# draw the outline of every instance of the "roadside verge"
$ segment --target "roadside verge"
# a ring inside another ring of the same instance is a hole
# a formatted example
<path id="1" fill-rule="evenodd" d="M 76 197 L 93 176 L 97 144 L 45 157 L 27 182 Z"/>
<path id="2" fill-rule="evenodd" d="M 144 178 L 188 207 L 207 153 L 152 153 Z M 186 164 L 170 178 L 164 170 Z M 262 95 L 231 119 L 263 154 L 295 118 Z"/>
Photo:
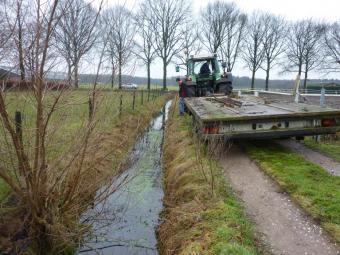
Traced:
<path id="1" fill-rule="evenodd" d="M 293 199 L 310 215 L 317 221 L 320 222 L 324 229 L 338 242 L 340 242 L 340 177 L 331 175 L 319 166 L 305 159 L 299 155 L 275 143 L 256 142 L 244 144 L 245 150 L 266 173 L 279 183 L 279 185 L 290 194 Z"/>
<path id="2" fill-rule="evenodd" d="M 253 237 L 251 224 L 246 218 L 242 208 L 236 200 L 225 180 L 220 167 L 216 161 L 208 156 L 204 146 L 199 146 L 191 131 L 191 118 L 187 116 L 181 117 L 177 115 L 176 108 L 172 107 L 166 128 L 163 154 L 164 174 L 164 209 L 161 215 L 162 222 L 157 231 L 160 254 L 241 254 L 245 255 L 252 254 L 259 254 Z"/>

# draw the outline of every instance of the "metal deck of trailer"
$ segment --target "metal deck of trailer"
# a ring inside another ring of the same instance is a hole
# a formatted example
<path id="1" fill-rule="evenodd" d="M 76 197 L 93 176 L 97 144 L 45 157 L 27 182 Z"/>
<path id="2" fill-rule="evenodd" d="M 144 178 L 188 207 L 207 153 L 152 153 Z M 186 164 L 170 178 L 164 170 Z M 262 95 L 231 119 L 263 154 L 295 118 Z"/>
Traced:
<path id="1" fill-rule="evenodd" d="M 248 95 L 244 95 L 237 99 L 230 98 L 226 96 L 200 97 L 186 98 L 185 103 L 188 109 L 192 113 L 198 132 L 208 137 L 222 136 L 232 138 L 259 138 L 286 137 L 328 134 L 335 133 L 340 131 L 340 110 L 301 103 L 270 101 L 266 101 L 262 98 Z"/>

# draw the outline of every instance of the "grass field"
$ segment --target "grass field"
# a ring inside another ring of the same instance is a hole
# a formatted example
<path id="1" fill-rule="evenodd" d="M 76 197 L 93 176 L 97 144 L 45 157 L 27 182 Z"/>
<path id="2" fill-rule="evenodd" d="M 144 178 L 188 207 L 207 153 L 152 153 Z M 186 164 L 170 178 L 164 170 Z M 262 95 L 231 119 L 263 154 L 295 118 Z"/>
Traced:
<path id="1" fill-rule="evenodd" d="M 82 89 L 66 91 L 51 119 L 48 130 L 47 145 L 48 158 L 51 160 L 61 156 L 71 150 L 74 142 L 82 132 L 86 125 L 89 115 L 89 105 L 88 103 L 90 90 Z M 143 106 L 142 103 L 142 96 L 141 92 L 135 92 L 135 104 L 133 110 L 133 92 L 123 91 L 98 91 L 97 100 L 97 108 L 95 109 L 96 131 L 101 133 L 110 132 L 116 124 L 126 116 L 137 114 L 142 114 L 143 109 L 148 105 L 148 101 L 155 102 L 156 95 L 150 94 L 148 99 L 147 94 L 143 93 Z M 9 92 L 5 94 L 5 98 L 8 112 L 13 119 L 16 111 L 22 112 L 22 127 L 23 139 L 25 147 L 28 151 L 29 157 L 33 152 L 34 125 L 36 116 L 34 97 L 32 93 L 27 91 Z M 4 140 L 6 136 L 8 140 L 8 133 L 5 137 L 5 131 L 2 125 L 0 131 L 0 162 L 4 168 L 16 167 L 9 160 L 9 154 L 14 152 L 11 145 L 7 146 L 8 141 Z M 52 91 L 47 93 L 44 99 L 45 113 L 50 109 L 53 100 L 56 96 L 58 92 Z M 0 201 L 6 194 L 7 189 L 2 180 L 0 180 Z M 122 94 L 122 110 L 120 115 L 120 102 Z M 148 108 L 149 115 L 151 109 Z M 154 112 L 158 109 L 152 109 Z"/>
<path id="2" fill-rule="evenodd" d="M 167 125 L 163 157 L 165 172 L 164 184 L 165 188 L 165 195 L 164 200 L 165 208 L 162 214 L 162 223 L 158 230 L 158 241 L 161 254 L 179 254 L 183 255 L 202 254 L 216 254 L 247 255 L 259 253 L 252 235 L 252 226 L 243 213 L 243 209 L 236 200 L 230 188 L 227 184 L 218 163 L 207 155 L 196 142 L 192 133 L 191 120 L 190 116 L 178 117 L 176 109 L 172 109 L 171 117 Z"/>
<path id="3" fill-rule="evenodd" d="M 317 142 L 311 138 L 309 137 L 304 140 L 304 144 L 311 148 L 320 152 L 336 160 L 340 161 L 340 139 L 324 139 L 319 142 Z"/>
<path id="4" fill-rule="evenodd" d="M 340 195 L 340 177 L 331 175 L 319 166 L 311 162 L 306 160 L 301 156 L 274 143 L 257 142 L 244 144 L 247 153 L 259 164 L 262 169 L 280 184 L 305 211 L 315 219 L 320 222 L 323 227 L 340 243 L 340 205 L 339 201 Z"/>

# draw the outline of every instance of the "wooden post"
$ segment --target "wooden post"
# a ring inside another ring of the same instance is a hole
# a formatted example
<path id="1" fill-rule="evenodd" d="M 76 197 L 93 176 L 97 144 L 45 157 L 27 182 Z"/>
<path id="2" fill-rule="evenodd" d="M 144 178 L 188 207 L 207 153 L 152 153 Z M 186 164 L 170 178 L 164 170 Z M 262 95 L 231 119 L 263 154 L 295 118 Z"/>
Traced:
<path id="1" fill-rule="evenodd" d="M 148 97 L 147 101 L 149 102 L 150 96 L 150 88 L 148 91 Z"/>
<path id="2" fill-rule="evenodd" d="M 22 144 L 22 116 L 20 111 L 16 111 L 15 114 L 15 122 L 16 132 L 19 137 L 19 138 Z"/>
<path id="3" fill-rule="evenodd" d="M 119 116 L 121 116 L 122 112 L 123 96 L 121 93 L 120 98 L 120 103 L 119 112 Z"/>
<path id="4" fill-rule="evenodd" d="M 135 90 L 133 93 L 132 109 L 133 111 L 135 108 Z"/>
<path id="5" fill-rule="evenodd" d="M 143 105 L 143 96 L 144 90 L 142 90 L 141 93 L 141 105 Z"/>
<path id="6" fill-rule="evenodd" d="M 92 101 L 90 96 L 88 100 L 89 112 L 89 119 L 91 119 L 93 114 L 93 106 Z"/>

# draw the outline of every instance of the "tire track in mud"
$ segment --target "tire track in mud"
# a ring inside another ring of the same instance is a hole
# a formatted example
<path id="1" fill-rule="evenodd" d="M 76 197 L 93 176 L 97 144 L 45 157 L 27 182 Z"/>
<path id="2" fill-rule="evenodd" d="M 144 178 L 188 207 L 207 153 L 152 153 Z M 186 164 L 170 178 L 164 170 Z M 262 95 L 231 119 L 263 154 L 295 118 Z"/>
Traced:
<path id="1" fill-rule="evenodd" d="M 305 146 L 299 142 L 295 141 L 291 139 L 286 139 L 288 140 L 277 140 L 276 142 L 281 145 L 299 154 L 308 160 L 320 166 L 328 172 L 333 175 L 340 176 L 340 162 L 335 160 L 320 153 Z"/>
<path id="2" fill-rule="evenodd" d="M 255 231 L 265 246 L 269 247 L 271 253 L 278 255 L 333 255 L 340 254 L 339 248 L 315 222 L 303 213 L 303 211 L 291 201 L 289 195 L 282 192 L 281 188 L 256 165 L 238 146 L 234 145 L 231 149 L 220 158 L 220 162 L 224 170 L 225 175 L 236 194 L 243 203 L 246 211 L 255 224 Z"/>

